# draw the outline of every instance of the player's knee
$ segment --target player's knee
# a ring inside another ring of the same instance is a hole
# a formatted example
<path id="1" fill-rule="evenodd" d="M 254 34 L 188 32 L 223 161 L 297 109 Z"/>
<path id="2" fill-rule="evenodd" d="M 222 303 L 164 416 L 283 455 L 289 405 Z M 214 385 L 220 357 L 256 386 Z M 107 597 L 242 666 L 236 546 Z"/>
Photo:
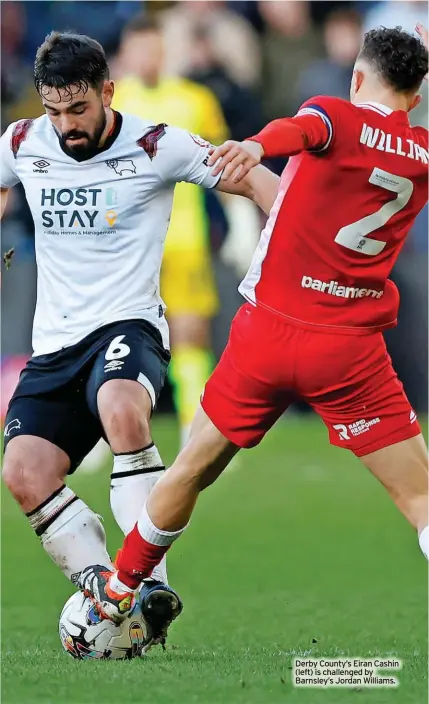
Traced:
<path id="1" fill-rule="evenodd" d="M 20 486 L 22 486 L 24 469 L 23 463 L 17 459 L 9 459 L 8 453 L 6 453 L 3 464 L 2 475 L 3 481 L 10 491 L 16 498 L 16 494 Z"/>
<path id="2" fill-rule="evenodd" d="M 6 450 L 3 466 L 2 477 L 5 484 L 19 505 L 25 509 L 33 492 L 33 486 L 32 476 L 37 469 L 34 465 L 34 459 L 17 452 Z"/>
<path id="3" fill-rule="evenodd" d="M 140 406 L 128 398 L 118 398 L 103 420 L 103 424 L 113 452 L 124 452 L 136 450 L 146 446 L 151 442 L 149 420 L 142 411 Z"/>
<path id="4" fill-rule="evenodd" d="M 43 439 L 34 437 L 30 438 L 24 437 L 19 437 L 11 440 L 6 449 L 3 465 L 2 476 L 4 483 L 21 507 L 23 511 L 28 512 L 35 508 L 63 483 L 70 465 L 69 459 L 65 452 Z"/>

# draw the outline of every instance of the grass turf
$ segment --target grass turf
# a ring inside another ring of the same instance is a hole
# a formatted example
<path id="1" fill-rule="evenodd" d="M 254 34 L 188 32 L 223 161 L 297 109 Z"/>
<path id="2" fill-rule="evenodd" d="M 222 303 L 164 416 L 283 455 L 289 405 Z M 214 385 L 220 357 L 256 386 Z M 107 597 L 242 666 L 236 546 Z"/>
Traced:
<path id="1" fill-rule="evenodd" d="M 190 529 L 170 552 L 170 578 L 185 600 L 184 614 L 171 629 L 168 652 L 153 650 L 146 659 L 127 662 L 76 662 L 62 651 L 57 634 L 58 614 L 72 588 L 45 554 L 9 495 L 2 493 L 2 704 L 95 704 L 100 701 L 151 702 L 158 704 L 281 704 L 423 704 L 427 699 L 427 566 L 419 551 L 415 535 L 381 488 L 351 454 L 329 446 L 325 430 L 317 419 L 294 419 L 279 423 L 258 449 L 242 453 L 239 467 L 229 471 L 201 498 Z M 291 683 L 291 662 L 293 655 L 332 656 L 340 655 L 367 657 L 394 655 L 404 660 L 399 689 L 294 689 Z M 103 472 L 74 476 L 71 486 L 103 516 L 112 554 L 122 541 L 108 508 L 108 468 Z M 155 439 L 166 462 L 173 460 L 177 441 L 174 421 L 163 417 L 154 424 Z"/>

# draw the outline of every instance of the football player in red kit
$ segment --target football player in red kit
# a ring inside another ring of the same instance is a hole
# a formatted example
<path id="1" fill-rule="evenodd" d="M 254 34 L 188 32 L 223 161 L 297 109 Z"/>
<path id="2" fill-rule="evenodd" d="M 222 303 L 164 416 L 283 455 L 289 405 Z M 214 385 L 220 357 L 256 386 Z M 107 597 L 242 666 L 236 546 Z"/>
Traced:
<path id="1" fill-rule="evenodd" d="M 428 130 L 411 126 L 407 115 L 420 101 L 419 89 L 428 69 L 427 39 L 423 28 L 417 28 L 423 42 L 400 29 L 378 28 L 367 33 L 355 66 L 351 88 L 351 101 L 319 96 L 307 101 L 293 118 L 276 120 L 244 143 L 227 142 L 213 151 L 214 172 L 238 181 L 264 157 L 290 156 L 270 216 L 240 291 L 247 301 L 234 318 L 226 350 L 205 388 L 188 444 L 153 490 L 133 531 L 127 537 L 117 561 L 117 572 L 108 575 L 102 565 L 89 568 L 81 575 L 80 586 L 92 594 L 106 617 L 121 618 L 116 605 L 149 574 L 188 523 L 200 491 L 213 482 L 240 448 L 256 446 L 296 396 L 306 400 L 323 419 L 333 444 L 350 449 L 371 470 L 418 533 L 421 550 L 429 557 L 427 453 L 419 424 L 393 368 L 381 332 L 396 325 L 399 295 L 388 277 L 417 214 L 428 201 Z"/>

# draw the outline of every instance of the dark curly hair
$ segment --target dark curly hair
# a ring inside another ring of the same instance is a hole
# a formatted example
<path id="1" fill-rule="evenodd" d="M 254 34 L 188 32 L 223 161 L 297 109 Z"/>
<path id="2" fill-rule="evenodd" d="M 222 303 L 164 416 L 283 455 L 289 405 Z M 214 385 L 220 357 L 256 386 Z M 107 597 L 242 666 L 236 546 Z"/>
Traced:
<path id="1" fill-rule="evenodd" d="M 358 58 L 364 59 L 371 64 L 384 80 L 398 92 L 410 92 L 418 90 L 428 70 L 428 51 L 420 40 L 399 27 L 391 28 L 380 27 L 369 31 L 364 36 L 364 41 Z"/>
<path id="2" fill-rule="evenodd" d="M 104 81 L 109 78 L 109 71 L 104 50 L 98 42 L 88 36 L 67 32 L 59 32 L 53 31 L 46 37 L 44 42 L 37 50 L 34 67 L 34 84 L 40 95 L 53 88 L 64 89 L 69 95 L 71 100 L 74 94 L 82 90 L 85 94 L 90 86 L 100 92 Z"/>

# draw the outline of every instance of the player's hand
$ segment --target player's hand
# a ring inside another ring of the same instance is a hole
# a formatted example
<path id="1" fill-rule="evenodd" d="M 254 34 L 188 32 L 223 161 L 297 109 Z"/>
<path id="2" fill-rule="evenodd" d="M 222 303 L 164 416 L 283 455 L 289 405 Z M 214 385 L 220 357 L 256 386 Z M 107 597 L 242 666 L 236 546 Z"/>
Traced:
<path id="1" fill-rule="evenodd" d="M 428 46 L 429 42 L 428 31 L 420 22 L 416 26 L 416 31 L 420 37 L 423 43 L 428 50 Z M 428 73 L 425 77 L 428 81 L 428 77 Z"/>
<path id="2" fill-rule="evenodd" d="M 239 142 L 229 140 L 218 147 L 210 149 L 209 166 L 216 165 L 211 174 L 215 176 L 223 171 L 222 180 L 226 180 L 231 178 L 234 183 L 237 183 L 244 178 L 253 167 L 260 163 L 264 153 L 263 148 L 258 142 L 249 141 Z"/>

